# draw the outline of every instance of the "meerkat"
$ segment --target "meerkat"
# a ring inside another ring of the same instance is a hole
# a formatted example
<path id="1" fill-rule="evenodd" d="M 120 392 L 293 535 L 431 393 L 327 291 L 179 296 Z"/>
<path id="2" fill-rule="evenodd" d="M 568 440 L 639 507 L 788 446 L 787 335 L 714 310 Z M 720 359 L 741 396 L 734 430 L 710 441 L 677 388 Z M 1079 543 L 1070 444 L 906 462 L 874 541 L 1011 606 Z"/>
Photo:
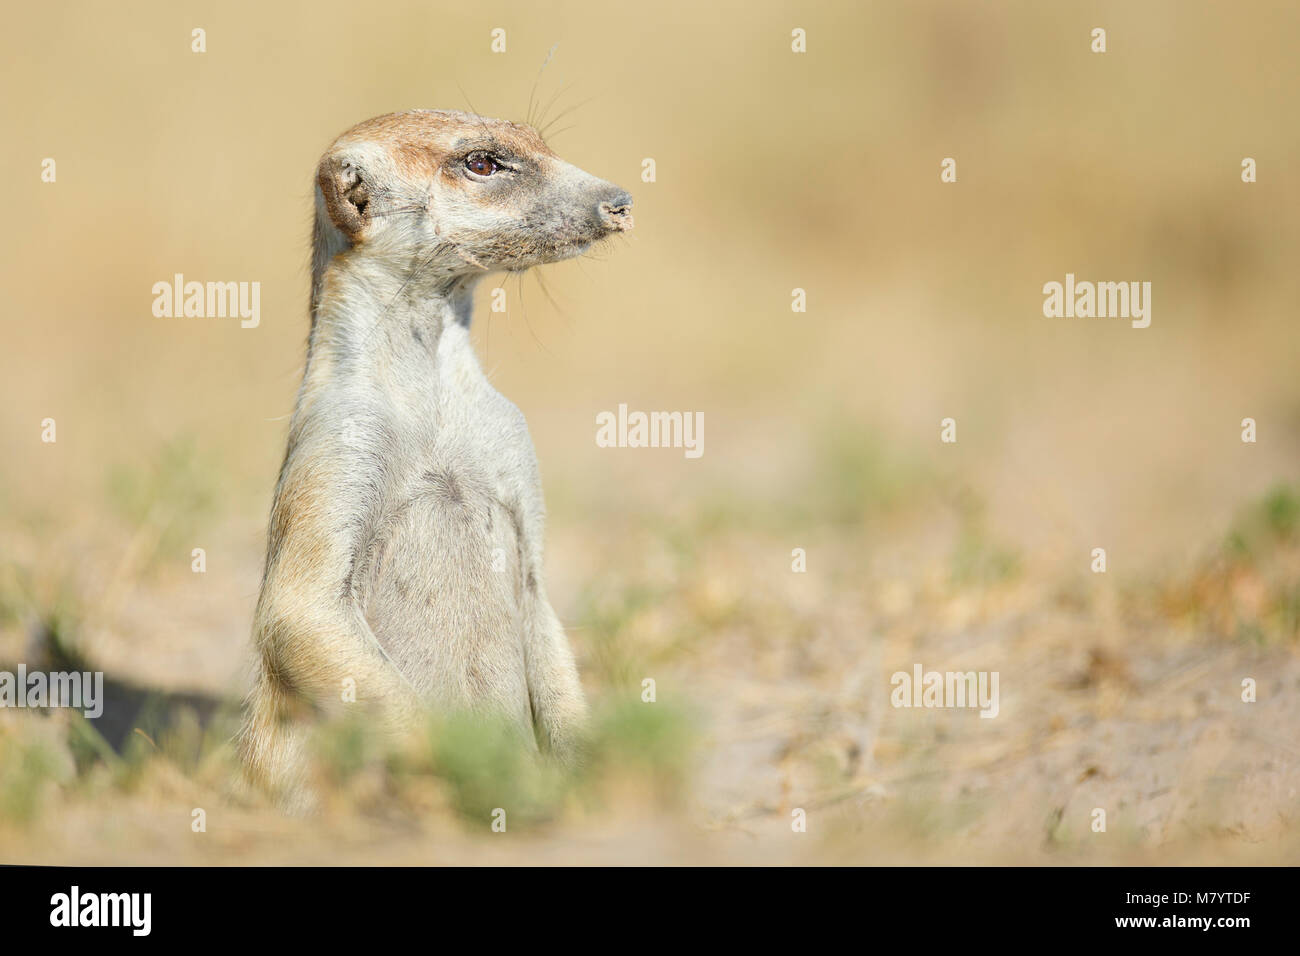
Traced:
<path id="1" fill-rule="evenodd" d="M 317 166 L 307 360 L 271 510 L 265 567 L 254 622 L 256 670 L 238 746 L 250 775 L 292 808 L 310 806 L 304 747 L 313 718 L 355 703 L 373 711 L 383 725 L 400 734 L 431 708 L 467 708 L 504 716 L 534 748 L 574 761 L 587 711 L 571 648 L 548 598 L 542 576 L 543 499 L 536 456 L 522 412 L 492 387 L 478 363 L 469 335 L 474 285 L 490 272 L 515 272 L 580 255 L 594 243 L 632 227 L 631 198 L 626 191 L 561 160 L 529 126 L 452 111 L 420 110 L 379 116 L 347 130 L 328 149 Z"/>

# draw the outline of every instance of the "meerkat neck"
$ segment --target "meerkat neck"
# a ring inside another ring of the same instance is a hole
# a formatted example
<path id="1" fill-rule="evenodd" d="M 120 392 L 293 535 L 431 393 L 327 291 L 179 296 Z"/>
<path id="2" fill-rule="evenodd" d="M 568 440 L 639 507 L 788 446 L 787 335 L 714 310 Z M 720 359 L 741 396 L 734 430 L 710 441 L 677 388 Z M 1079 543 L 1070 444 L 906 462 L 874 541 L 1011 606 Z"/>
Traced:
<path id="1" fill-rule="evenodd" d="M 324 393 L 357 397 L 378 390 L 415 401 L 445 387 L 448 357 L 457 356 L 452 364 L 459 370 L 478 365 L 467 335 L 476 276 L 444 278 L 421 276 L 418 270 L 388 271 L 384 263 L 344 254 L 331 263 L 323 276 L 309 338 L 307 363 L 298 405 L 305 415 L 308 407 L 327 409 L 332 405 L 319 406 L 315 398 Z"/>
<path id="2" fill-rule="evenodd" d="M 417 268 L 393 273 L 365 261 L 343 255 L 327 270 L 315 305 L 308 353 L 323 350 L 354 358 L 390 352 L 395 355 L 436 350 L 443 331 L 455 325 L 470 326 L 476 276 L 421 277 Z"/>

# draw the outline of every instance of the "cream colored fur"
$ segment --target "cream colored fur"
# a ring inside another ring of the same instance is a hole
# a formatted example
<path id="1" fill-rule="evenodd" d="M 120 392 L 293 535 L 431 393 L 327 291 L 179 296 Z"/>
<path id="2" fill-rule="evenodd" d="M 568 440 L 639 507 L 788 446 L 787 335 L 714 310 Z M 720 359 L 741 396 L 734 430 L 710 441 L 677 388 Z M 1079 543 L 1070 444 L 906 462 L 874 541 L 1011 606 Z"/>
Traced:
<path id="1" fill-rule="evenodd" d="M 371 119 L 340 137 L 318 165 L 309 355 L 272 509 L 266 566 L 253 626 L 258 668 L 239 742 L 250 775 L 293 809 L 312 806 L 305 749 L 309 729 L 320 716 L 359 706 L 396 734 L 408 729 L 430 708 L 468 708 L 507 717 L 526 741 L 571 762 L 579 750 L 586 707 L 570 647 L 547 597 L 542 571 L 543 499 L 536 458 L 523 414 L 489 384 L 471 347 L 468 328 L 474 284 L 484 275 L 568 258 L 631 224 L 628 194 L 562 161 L 529 128 L 461 113 L 418 111 Z"/>

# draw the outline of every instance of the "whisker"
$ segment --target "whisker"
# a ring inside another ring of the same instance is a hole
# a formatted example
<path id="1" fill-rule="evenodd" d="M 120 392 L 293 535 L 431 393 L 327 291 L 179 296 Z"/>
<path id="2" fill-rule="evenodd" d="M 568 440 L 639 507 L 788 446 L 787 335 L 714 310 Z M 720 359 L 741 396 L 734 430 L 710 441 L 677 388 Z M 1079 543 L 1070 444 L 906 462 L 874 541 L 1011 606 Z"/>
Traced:
<path id="1" fill-rule="evenodd" d="M 551 120 L 543 128 L 539 130 L 539 134 L 545 139 L 547 135 L 546 130 L 559 121 L 575 111 L 599 98 L 599 95 L 589 97 L 578 103 L 564 109 Z"/>
<path id="2" fill-rule="evenodd" d="M 411 215 L 423 213 L 427 211 L 423 205 L 412 205 L 410 206 L 400 206 L 381 212 L 373 212 L 369 214 L 369 218 L 375 219 L 388 218 L 400 215 Z"/>
<path id="3" fill-rule="evenodd" d="M 392 310 L 405 291 L 417 277 L 424 272 L 443 251 L 447 247 L 445 243 L 437 243 L 427 259 L 411 271 L 380 314 L 374 325 L 363 341 L 363 347 L 382 328 L 386 328 L 384 320 Z"/>
<path id="4" fill-rule="evenodd" d="M 544 124 L 550 111 L 562 95 L 573 87 L 574 83 L 572 82 L 561 87 L 549 100 L 538 118 L 538 122 Z"/>
<path id="5" fill-rule="evenodd" d="M 470 115 L 475 117 L 483 131 L 490 137 L 491 132 L 485 121 L 485 117 L 482 116 L 473 105 L 464 89 L 458 83 L 458 88 L 470 109 Z"/>
<path id="6" fill-rule="evenodd" d="M 520 279 L 520 298 L 521 312 L 525 325 L 531 336 L 540 348 L 553 358 L 555 358 L 554 354 L 541 340 L 533 329 L 525 307 L 522 292 L 522 273 Z"/>
<path id="7" fill-rule="evenodd" d="M 546 282 L 544 273 L 538 271 L 536 274 L 539 286 L 554 310 L 572 327 L 573 323 L 572 316 L 567 313 L 558 303 L 552 295 Z"/>
<path id="8" fill-rule="evenodd" d="M 556 137 L 574 128 L 576 124 L 572 124 L 563 128 L 551 135 L 552 137 Z"/>
<path id="9" fill-rule="evenodd" d="M 534 107 L 534 101 L 542 73 L 550 62 L 558 46 L 558 42 L 552 45 L 542 65 L 539 69 L 532 88 L 525 120 L 526 125 L 532 125 L 532 111 Z"/>

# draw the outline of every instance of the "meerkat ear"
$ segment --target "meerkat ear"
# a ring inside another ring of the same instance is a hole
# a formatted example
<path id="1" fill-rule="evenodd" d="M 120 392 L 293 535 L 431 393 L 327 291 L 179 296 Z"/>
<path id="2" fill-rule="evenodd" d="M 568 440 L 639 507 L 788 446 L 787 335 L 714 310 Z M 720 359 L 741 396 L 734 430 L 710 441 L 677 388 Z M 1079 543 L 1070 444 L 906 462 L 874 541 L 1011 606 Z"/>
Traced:
<path id="1" fill-rule="evenodd" d="M 350 241 L 355 241 L 369 222 L 371 191 L 363 171 L 353 159 L 337 156 L 327 156 L 322 161 L 318 170 L 317 182 L 330 220 Z"/>

